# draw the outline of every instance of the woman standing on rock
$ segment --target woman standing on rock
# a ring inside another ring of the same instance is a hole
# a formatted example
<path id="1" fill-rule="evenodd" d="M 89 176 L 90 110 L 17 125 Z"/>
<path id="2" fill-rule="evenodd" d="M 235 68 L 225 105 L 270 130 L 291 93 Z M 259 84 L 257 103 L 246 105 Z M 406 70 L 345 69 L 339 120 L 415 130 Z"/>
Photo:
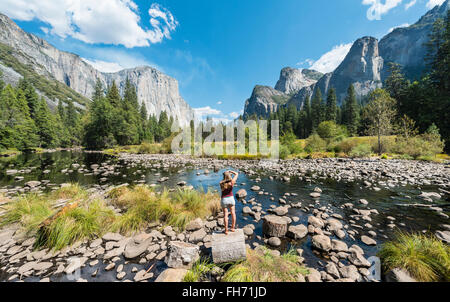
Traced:
<path id="1" fill-rule="evenodd" d="M 232 217 L 232 223 L 231 232 L 235 231 L 236 222 L 235 205 L 235 201 L 232 190 L 236 182 L 238 177 L 238 173 L 230 170 L 223 173 L 224 178 L 220 183 L 221 190 L 222 194 L 221 199 L 221 206 L 223 210 L 224 216 L 225 234 L 228 235 L 228 221 L 229 209 Z"/>

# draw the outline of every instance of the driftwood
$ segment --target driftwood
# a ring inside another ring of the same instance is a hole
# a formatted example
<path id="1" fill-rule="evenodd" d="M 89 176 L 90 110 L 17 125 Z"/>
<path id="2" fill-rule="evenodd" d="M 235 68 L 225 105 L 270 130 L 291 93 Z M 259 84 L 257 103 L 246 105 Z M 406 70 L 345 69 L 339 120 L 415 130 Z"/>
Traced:
<path id="1" fill-rule="evenodd" d="M 63 215 L 67 212 L 78 207 L 78 202 L 74 202 L 74 203 L 67 205 L 62 208 L 57 212 L 53 215 L 48 218 L 44 221 L 43 221 L 39 227 L 39 229 L 47 227 L 54 221 L 59 217 Z"/>

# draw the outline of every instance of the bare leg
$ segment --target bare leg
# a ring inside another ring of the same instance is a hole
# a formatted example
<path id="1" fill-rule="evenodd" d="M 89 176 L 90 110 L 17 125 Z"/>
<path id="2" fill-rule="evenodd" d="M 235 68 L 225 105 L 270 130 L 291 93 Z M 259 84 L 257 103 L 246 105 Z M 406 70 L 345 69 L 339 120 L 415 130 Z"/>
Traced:
<path id="1" fill-rule="evenodd" d="M 232 223 L 231 232 L 234 232 L 235 231 L 236 223 L 236 219 L 235 206 L 233 206 L 230 208 L 232 219 Z"/>
<path id="2" fill-rule="evenodd" d="M 228 232 L 228 210 L 229 209 L 225 208 L 223 210 L 224 216 L 224 218 L 225 232 L 224 232 L 227 236 Z"/>

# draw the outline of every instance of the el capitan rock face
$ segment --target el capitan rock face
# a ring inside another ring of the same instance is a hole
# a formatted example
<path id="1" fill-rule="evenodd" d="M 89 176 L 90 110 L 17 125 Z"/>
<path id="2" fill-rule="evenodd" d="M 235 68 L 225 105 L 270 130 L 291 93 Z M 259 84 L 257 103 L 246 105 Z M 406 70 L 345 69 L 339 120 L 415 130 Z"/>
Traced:
<path id="1" fill-rule="evenodd" d="M 32 34 L 26 33 L 5 15 L 0 14 L 0 43 L 10 46 L 14 49 L 14 56 L 23 63 L 31 65 L 37 73 L 65 84 L 69 87 L 83 96 L 91 99 L 97 78 L 101 81 L 104 87 L 111 85 L 114 80 L 122 93 L 127 76 L 136 87 L 140 104 L 145 103 L 148 113 L 158 115 L 165 110 L 169 115 L 179 120 L 180 124 L 188 124 L 190 120 L 194 118 L 194 112 L 179 94 L 178 82 L 174 79 L 153 68 L 146 66 L 123 70 L 115 73 L 102 73 L 84 61 L 77 55 L 59 50 L 54 47 L 44 40 Z M 6 80 L 10 79 L 11 84 L 15 84 L 20 77 L 1 63 L 0 58 L 0 68 L 7 75 Z"/>

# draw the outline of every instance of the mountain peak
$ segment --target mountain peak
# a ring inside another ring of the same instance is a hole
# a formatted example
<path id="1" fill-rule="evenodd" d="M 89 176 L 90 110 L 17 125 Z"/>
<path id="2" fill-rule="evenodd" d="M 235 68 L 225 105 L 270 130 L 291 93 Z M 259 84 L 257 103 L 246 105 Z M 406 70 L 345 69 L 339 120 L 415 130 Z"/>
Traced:
<path id="1" fill-rule="evenodd" d="M 92 97 L 97 79 L 101 81 L 104 87 L 108 87 L 114 80 L 122 93 L 127 79 L 136 87 L 139 102 L 145 104 L 148 113 L 158 116 L 163 110 L 176 119 L 183 125 L 187 125 L 194 116 L 194 112 L 179 94 L 178 81 L 150 66 L 141 66 L 112 73 L 104 73 L 99 71 L 86 62 L 78 55 L 58 50 L 43 39 L 29 33 L 24 32 L 15 22 L 5 15 L 0 14 L 0 43 L 12 49 L 13 54 L 19 61 L 32 67 L 35 72 L 47 78 L 61 82 L 76 92 L 87 98 Z M 9 65 L 0 56 L 0 67 Z"/>
<path id="2" fill-rule="evenodd" d="M 275 86 L 275 89 L 284 93 L 289 94 L 295 93 L 303 88 L 311 85 L 315 83 L 321 75 L 320 73 L 316 71 L 303 69 L 304 70 L 288 67 L 286 67 L 281 70 L 279 79 Z"/>

